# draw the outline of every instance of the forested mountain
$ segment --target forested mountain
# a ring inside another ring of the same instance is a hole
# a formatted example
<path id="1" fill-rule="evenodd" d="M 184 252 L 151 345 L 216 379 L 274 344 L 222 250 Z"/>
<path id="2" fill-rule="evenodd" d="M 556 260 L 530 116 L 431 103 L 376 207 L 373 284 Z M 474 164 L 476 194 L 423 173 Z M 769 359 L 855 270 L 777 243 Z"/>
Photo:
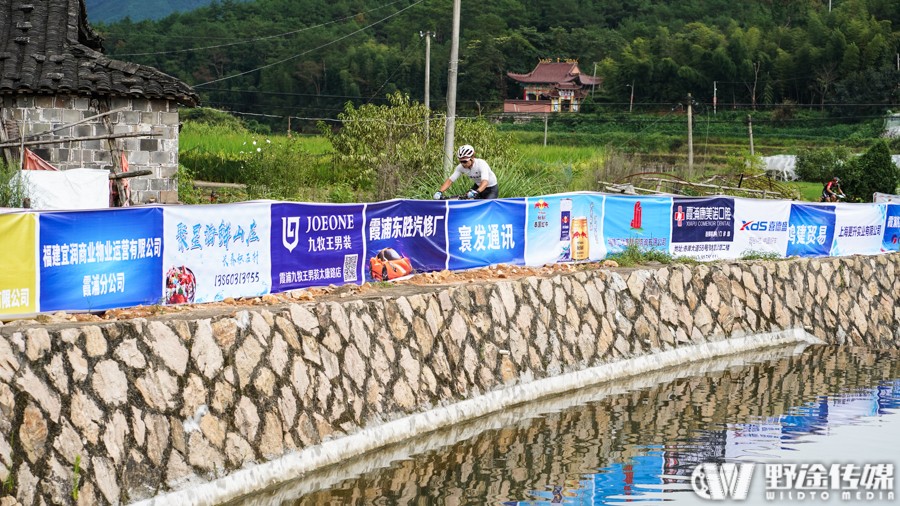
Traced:
<path id="1" fill-rule="evenodd" d="M 150 19 L 160 19 L 176 12 L 187 12 L 203 6 L 211 4 L 214 0 L 85 0 L 89 22 L 112 22 L 128 17 L 135 21 Z"/>
<path id="2" fill-rule="evenodd" d="M 689 92 L 700 103 L 711 103 L 715 92 L 720 107 L 770 107 L 780 104 L 821 107 L 844 117 L 881 114 L 900 105 L 900 0 L 683 0 L 483 0 L 479 2 L 462 1 L 458 104 L 461 113 L 498 111 L 504 98 L 518 96 L 521 90 L 505 73 L 530 71 L 540 58 L 577 58 L 582 71 L 604 77 L 594 103 L 627 102 L 633 89 L 637 105 L 667 107 L 682 100 Z M 154 21 L 122 21 L 94 26 L 105 38 L 107 51 L 116 58 L 151 65 L 195 85 L 205 105 L 277 117 L 335 117 L 345 102 L 378 102 L 395 89 L 405 91 L 418 101 L 424 98 L 425 45 L 420 31 L 436 33 L 431 46 L 431 106 L 443 109 L 450 47 L 452 0 L 259 0 L 246 3 L 224 1 Z"/>

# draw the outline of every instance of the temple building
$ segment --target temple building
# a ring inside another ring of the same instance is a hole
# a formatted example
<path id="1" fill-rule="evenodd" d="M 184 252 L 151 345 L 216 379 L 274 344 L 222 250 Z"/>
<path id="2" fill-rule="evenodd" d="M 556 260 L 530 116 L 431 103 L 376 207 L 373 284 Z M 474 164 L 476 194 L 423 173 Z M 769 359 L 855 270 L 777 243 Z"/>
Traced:
<path id="1" fill-rule="evenodd" d="M 504 100 L 504 113 L 538 113 L 577 112 L 584 100 L 593 90 L 595 86 L 602 83 L 602 78 L 582 74 L 576 60 L 554 61 L 543 58 L 532 71 L 526 74 L 507 72 L 508 76 L 523 86 L 522 98 Z"/>

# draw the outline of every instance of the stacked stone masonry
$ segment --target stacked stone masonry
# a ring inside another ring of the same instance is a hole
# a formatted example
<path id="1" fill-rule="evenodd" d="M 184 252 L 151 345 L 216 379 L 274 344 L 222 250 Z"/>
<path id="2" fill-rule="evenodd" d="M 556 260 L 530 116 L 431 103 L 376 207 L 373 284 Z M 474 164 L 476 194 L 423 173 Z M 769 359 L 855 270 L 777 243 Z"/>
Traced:
<path id="1" fill-rule="evenodd" d="M 800 327 L 830 343 L 894 349 L 900 341 L 899 254 L 877 256 L 661 266 L 655 268 L 579 271 L 557 277 L 435 287 L 414 295 L 381 296 L 265 307 L 216 316 L 138 319 L 86 326 L 10 324 L 0 327 L 0 480 L 1 490 L 23 505 L 70 504 L 77 460 L 80 477 L 78 504 L 121 504 L 179 489 L 385 422 L 516 384 L 693 344 Z"/>
<path id="2" fill-rule="evenodd" d="M 78 137 L 95 137 L 116 134 L 146 133 L 147 137 L 124 137 L 117 140 L 118 149 L 125 154 L 130 171 L 149 169 L 153 174 L 130 179 L 133 203 L 174 203 L 178 201 L 176 175 L 178 167 L 179 119 L 177 102 L 161 99 L 117 98 L 101 98 L 110 110 L 126 108 L 109 116 L 112 132 L 108 130 L 102 118 L 96 118 L 50 134 L 59 127 L 75 123 L 98 115 L 97 104 L 90 97 L 58 95 L 34 96 L 27 95 L 15 97 L 0 96 L 0 107 L 4 122 L 15 126 L 16 138 L 21 131 L 31 140 L 63 140 Z M 32 151 L 61 170 L 76 168 L 112 169 L 111 153 L 106 139 L 31 146 Z"/>

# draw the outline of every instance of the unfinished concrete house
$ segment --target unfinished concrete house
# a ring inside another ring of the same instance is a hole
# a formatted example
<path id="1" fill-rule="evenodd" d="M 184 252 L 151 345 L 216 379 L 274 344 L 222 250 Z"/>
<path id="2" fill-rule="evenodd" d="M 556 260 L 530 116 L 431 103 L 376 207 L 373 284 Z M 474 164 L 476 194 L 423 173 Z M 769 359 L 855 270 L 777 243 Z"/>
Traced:
<path id="1" fill-rule="evenodd" d="M 102 38 L 88 25 L 84 0 L 0 0 L 0 137 L 0 153 L 8 166 L 18 167 L 22 160 L 36 155 L 58 169 L 88 168 L 109 170 L 112 177 L 111 205 L 124 205 L 155 202 L 172 203 L 178 199 L 175 177 L 178 165 L 179 125 L 178 107 L 196 105 L 199 97 L 189 85 L 152 67 L 110 59 L 103 54 Z M 130 175 L 144 174 L 136 177 L 116 177 L 127 169 Z"/>

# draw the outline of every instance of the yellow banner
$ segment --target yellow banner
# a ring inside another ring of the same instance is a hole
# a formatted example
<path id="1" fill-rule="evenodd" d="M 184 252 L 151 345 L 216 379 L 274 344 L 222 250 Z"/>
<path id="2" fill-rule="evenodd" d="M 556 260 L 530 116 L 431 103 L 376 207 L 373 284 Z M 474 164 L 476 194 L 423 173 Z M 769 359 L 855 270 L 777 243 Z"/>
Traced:
<path id="1" fill-rule="evenodd" d="M 13 214 L 0 214 L 0 315 L 11 315 L 35 313 L 38 309 L 36 283 L 36 245 L 37 215 L 30 213 L 17 213 Z"/>

